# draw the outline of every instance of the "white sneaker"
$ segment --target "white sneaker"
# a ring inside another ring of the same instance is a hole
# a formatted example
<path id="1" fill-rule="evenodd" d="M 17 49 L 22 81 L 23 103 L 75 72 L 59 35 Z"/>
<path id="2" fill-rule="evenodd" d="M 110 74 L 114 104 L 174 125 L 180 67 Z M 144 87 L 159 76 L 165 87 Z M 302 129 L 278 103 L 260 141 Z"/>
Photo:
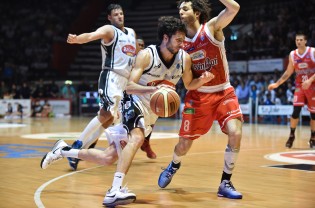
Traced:
<path id="1" fill-rule="evenodd" d="M 129 193 L 129 191 L 127 187 L 126 186 L 118 190 L 113 190 L 111 189 L 107 192 L 105 197 L 103 201 L 103 205 L 104 205 L 107 207 L 114 207 L 118 205 L 123 205 L 133 203 L 136 199 L 136 195 L 133 193 Z"/>
<path id="2" fill-rule="evenodd" d="M 63 158 L 63 156 L 61 154 L 61 149 L 64 147 L 69 146 L 62 140 L 58 140 L 54 145 L 51 151 L 49 152 L 42 158 L 41 163 L 40 165 L 42 169 L 46 169 L 49 165 Z"/>

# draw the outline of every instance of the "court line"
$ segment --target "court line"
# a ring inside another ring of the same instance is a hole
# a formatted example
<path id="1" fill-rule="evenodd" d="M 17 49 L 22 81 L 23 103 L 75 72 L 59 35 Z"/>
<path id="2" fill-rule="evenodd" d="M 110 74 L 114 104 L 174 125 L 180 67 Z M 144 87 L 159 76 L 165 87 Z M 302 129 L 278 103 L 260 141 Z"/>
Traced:
<path id="1" fill-rule="evenodd" d="M 45 207 L 40 198 L 42 191 L 49 185 L 58 180 L 69 176 L 74 174 L 86 171 L 93 169 L 100 168 L 98 167 L 102 167 L 105 165 L 100 165 L 90 168 L 84 169 L 79 171 L 75 171 L 71 173 L 65 174 L 50 180 L 45 183 L 38 188 L 35 192 L 34 196 L 34 200 L 38 208 L 45 208 Z M 193 153 L 187 154 L 186 156 L 198 155 L 205 154 L 212 154 L 221 153 L 223 152 L 222 150 L 220 151 L 203 152 Z M 249 151 L 264 150 L 260 148 L 261 149 L 247 149 L 243 151 Z M 151 160 L 146 158 L 144 159 L 138 159 L 133 161 L 142 161 Z M 158 158 L 164 158 L 173 157 L 173 155 L 169 155 L 167 156 L 162 156 Z M 267 150 L 269 150 L 269 148 L 264 148 Z"/>

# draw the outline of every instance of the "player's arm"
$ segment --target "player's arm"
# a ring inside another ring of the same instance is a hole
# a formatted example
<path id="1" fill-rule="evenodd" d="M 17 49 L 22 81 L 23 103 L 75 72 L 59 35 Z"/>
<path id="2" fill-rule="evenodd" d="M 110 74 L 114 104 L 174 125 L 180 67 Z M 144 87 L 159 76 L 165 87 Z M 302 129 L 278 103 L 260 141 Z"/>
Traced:
<path id="1" fill-rule="evenodd" d="M 187 53 L 184 57 L 185 57 L 184 64 L 184 70 L 182 78 L 184 85 L 187 90 L 195 90 L 202 86 L 204 84 L 208 82 L 214 78 L 214 76 L 212 73 L 208 72 L 204 72 L 201 76 L 197 78 L 193 78 L 192 70 L 191 69 L 192 65 L 191 58 Z"/>
<path id="2" fill-rule="evenodd" d="M 272 90 L 276 88 L 277 88 L 289 78 L 294 72 L 294 67 L 293 62 L 291 57 L 289 57 L 289 62 L 286 70 L 282 76 L 280 77 L 278 81 L 274 83 L 269 85 L 268 88 L 268 90 Z"/>
<path id="3" fill-rule="evenodd" d="M 111 25 L 106 25 L 97 29 L 96 31 L 88 33 L 83 33 L 79 35 L 71 34 L 68 35 L 67 42 L 70 44 L 82 44 L 90 42 L 95 40 L 102 39 L 103 39 L 105 43 L 107 43 L 111 41 L 113 39 L 114 35 L 114 30 Z"/>
<path id="4" fill-rule="evenodd" d="M 240 8 L 240 5 L 236 2 L 233 0 L 220 0 L 222 4 L 224 4 L 226 8 L 222 11 L 220 13 L 217 17 L 212 18 L 207 24 L 210 28 L 212 26 L 215 31 L 222 31 L 226 26 L 230 24 L 230 23 L 234 18 L 238 12 Z"/>
<path id="5" fill-rule="evenodd" d="M 149 50 L 141 50 L 138 54 L 136 58 L 135 65 L 131 72 L 127 86 L 126 91 L 129 94 L 134 94 L 153 93 L 156 89 L 157 91 L 157 87 L 155 86 L 145 86 L 138 84 L 139 81 L 142 75 L 145 68 L 149 66 L 150 62 L 150 54 Z"/>

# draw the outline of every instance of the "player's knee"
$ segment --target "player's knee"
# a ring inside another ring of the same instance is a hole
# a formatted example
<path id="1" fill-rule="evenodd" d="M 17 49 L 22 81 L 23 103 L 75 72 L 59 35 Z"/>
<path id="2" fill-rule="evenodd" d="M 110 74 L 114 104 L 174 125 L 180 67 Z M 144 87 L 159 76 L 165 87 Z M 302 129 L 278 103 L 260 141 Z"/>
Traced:
<path id="1" fill-rule="evenodd" d="M 143 133 L 141 132 L 131 132 L 130 139 L 128 143 L 130 143 L 134 145 L 139 148 L 140 148 L 140 147 L 143 143 L 145 138 Z"/>
<path id="2" fill-rule="evenodd" d="M 311 113 L 310 116 L 311 116 L 311 120 L 315 120 L 315 113 Z"/>
<path id="3" fill-rule="evenodd" d="M 294 106 L 292 116 L 290 116 L 294 119 L 298 119 L 302 108 L 301 106 Z"/>

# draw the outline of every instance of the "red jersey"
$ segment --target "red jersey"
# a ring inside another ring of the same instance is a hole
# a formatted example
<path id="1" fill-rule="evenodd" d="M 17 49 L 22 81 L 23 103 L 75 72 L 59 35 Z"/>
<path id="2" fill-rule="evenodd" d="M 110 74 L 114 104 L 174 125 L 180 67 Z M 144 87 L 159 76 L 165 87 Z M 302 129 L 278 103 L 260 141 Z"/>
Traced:
<path id="1" fill-rule="evenodd" d="M 315 72 L 315 59 L 314 54 L 315 48 L 310 47 L 306 47 L 306 51 L 302 55 L 298 53 L 298 49 L 294 50 L 290 52 L 290 58 L 292 59 L 296 75 L 295 84 L 296 82 L 296 87 L 300 87 L 302 82 L 303 82 L 310 78 Z M 315 85 L 314 81 L 311 86 Z"/>
<path id="2" fill-rule="evenodd" d="M 224 41 L 220 42 L 214 38 L 207 26 L 202 25 L 198 31 L 192 39 L 186 37 L 184 43 L 184 50 L 191 56 L 192 62 L 192 71 L 195 78 L 200 77 L 203 72 L 208 71 L 214 74 L 215 78 L 208 82 L 198 89 L 198 91 L 203 92 L 209 92 L 209 93 L 221 91 L 231 87 L 229 80 L 229 70 L 224 45 Z"/>

